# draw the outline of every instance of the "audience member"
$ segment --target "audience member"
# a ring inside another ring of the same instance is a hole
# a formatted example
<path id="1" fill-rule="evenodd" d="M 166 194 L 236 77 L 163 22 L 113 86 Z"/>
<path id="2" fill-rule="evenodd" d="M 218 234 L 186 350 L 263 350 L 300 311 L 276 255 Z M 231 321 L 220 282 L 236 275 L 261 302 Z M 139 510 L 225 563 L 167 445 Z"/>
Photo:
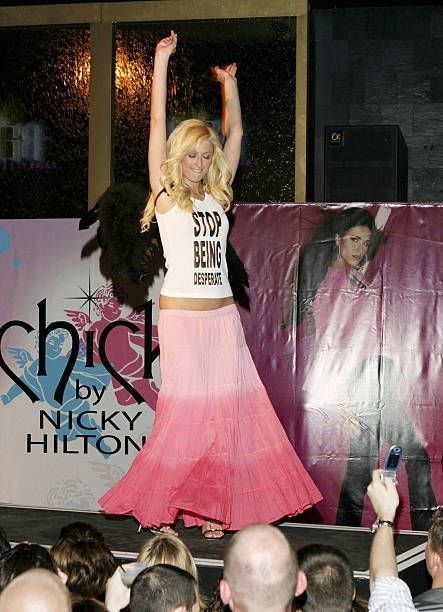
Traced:
<path id="1" fill-rule="evenodd" d="M 105 597 L 105 605 L 108 612 L 119 612 L 127 607 L 130 601 L 130 590 L 123 580 L 123 575 L 125 566 L 119 566 L 111 577 L 107 581 Z"/>
<path id="2" fill-rule="evenodd" d="M 130 612 L 200 612 L 198 601 L 197 583 L 191 574 L 180 568 L 166 564 L 159 564 L 147 568 L 137 575 L 130 589 L 124 585 L 122 579 L 125 566 L 118 568 L 107 584 L 105 604 L 108 612 L 120 612 L 130 603 Z"/>
<path id="3" fill-rule="evenodd" d="M 43 547 L 36 544 L 21 543 L 2 554 L 0 561 L 0 592 L 19 575 L 29 570 L 41 568 L 57 574 L 57 568 L 49 552 Z"/>
<path id="4" fill-rule="evenodd" d="M 21 574 L 10 583 L 0 595 L 0 612 L 70 612 L 72 608 L 69 593 L 67 589 L 58 576 L 54 573 L 44 569 L 32 569 Z"/>
<path id="5" fill-rule="evenodd" d="M 395 612 L 443 610 L 443 507 L 435 511 L 426 546 L 426 565 L 432 580 L 432 588 L 413 599 L 409 588 L 398 576 L 393 535 L 394 521 L 399 499 L 395 484 L 388 478 L 382 479 L 382 470 L 375 470 L 367 492 L 376 515 L 370 554 L 371 593 L 368 608 L 356 601 L 352 569 L 348 558 L 334 547 L 318 544 L 306 546 L 299 550 L 299 563 L 289 542 L 280 530 L 269 525 L 251 525 L 236 533 L 227 546 L 223 577 L 220 581 L 218 610 L 229 609 L 235 612 L 291 612 L 295 596 L 305 595 L 297 605 L 304 612 L 355 612 L 367 609 L 371 612 Z M 198 572 L 190 551 L 180 539 L 162 533 L 146 542 L 139 553 L 138 562 L 148 566 L 136 576 L 130 590 L 123 580 L 126 566 L 118 567 L 101 533 L 90 524 L 78 522 L 64 527 L 50 554 L 44 547 L 34 544 L 23 543 L 11 548 L 4 532 L 0 527 L 0 612 L 64 612 L 68 610 L 79 612 L 119 612 L 129 605 L 131 612 L 199 612 L 207 608 L 198 588 Z M 57 573 L 56 562 L 67 577 L 72 600 Z M 107 587 L 105 605 L 98 600 Z"/>
<path id="6" fill-rule="evenodd" d="M 320 610 L 331 612 L 352 612 L 356 593 L 351 563 L 344 553 L 334 547 L 320 544 L 312 544 L 299 549 L 297 555 L 300 569 L 304 571 L 307 581 L 307 587 L 305 593 L 305 600 L 301 606 L 302 612 L 316 612 Z"/>
<path id="7" fill-rule="evenodd" d="M 170 565 L 156 565 L 142 571 L 136 578 L 131 588 L 130 607 L 131 612 L 198 612 L 196 582 L 192 575 L 180 568 Z"/>
<path id="8" fill-rule="evenodd" d="M 193 558 L 188 548 L 183 541 L 176 537 L 166 533 L 162 533 L 146 541 L 141 548 L 137 561 L 144 564 L 148 567 L 159 564 L 166 564 L 178 567 L 190 573 L 196 581 L 198 589 L 198 603 L 201 610 L 206 608 L 205 600 L 200 591 L 198 572 Z"/>
<path id="9" fill-rule="evenodd" d="M 388 478 L 382 479 L 382 470 L 374 470 L 371 483 L 368 487 L 367 492 L 377 518 L 373 528 L 375 531 L 372 542 L 370 554 L 370 566 L 371 594 L 369 600 L 369 612 L 405 612 L 415 610 L 410 591 L 408 587 L 398 576 L 394 543 L 393 530 L 396 511 L 399 503 L 399 499 L 396 487 L 392 480 Z"/>
<path id="10" fill-rule="evenodd" d="M 225 605 L 221 599 L 220 594 L 220 582 L 223 578 L 223 572 L 219 578 L 210 595 L 208 601 L 207 608 L 209 612 L 229 612 L 230 609 L 228 605 Z"/>
<path id="11" fill-rule="evenodd" d="M 50 551 L 59 569 L 67 575 L 66 585 L 71 593 L 84 597 L 101 599 L 104 595 L 107 580 L 115 571 L 117 564 L 101 533 L 90 524 L 82 522 L 74 522 L 62 528 L 58 539 Z"/>
<path id="12" fill-rule="evenodd" d="M 439 507 L 433 516 L 431 526 L 428 535 L 428 539 L 425 552 L 426 565 L 428 572 L 432 579 L 432 588 L 417 596 L 414 600 L 415 607 L 419 610 L 443 610 L 443 507 Z"/>
<path id="13" fill-rule="evenodd" d="M 225 557 L 224 576 L 220 583 L 220 594 L 222 601 L 226 604 L 235 612 L 290 612 L 294 595 L 299 595 L 306 589 L 306 577 L 303 571 L 299 570 L 295 553 L 288 541 L 281 531 L 271 525 L 251 525 L 236 533 L 231 539 L 228 545 Z"/>

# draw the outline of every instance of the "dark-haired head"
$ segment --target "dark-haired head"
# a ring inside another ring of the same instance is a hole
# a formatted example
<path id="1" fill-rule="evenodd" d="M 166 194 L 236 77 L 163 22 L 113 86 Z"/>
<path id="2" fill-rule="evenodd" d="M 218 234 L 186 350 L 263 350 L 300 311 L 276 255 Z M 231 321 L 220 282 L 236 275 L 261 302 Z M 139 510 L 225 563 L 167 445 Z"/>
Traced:
<path id="1" fill-rule="evenodd" d="M 68 539 L 72 541 L 98 541 L 105 542 L 104 537 L 102 533 L 92 525 L 85 522 L 77 521 L 61 527 L 59 539 Z"/>
<path id="2" fill-rule="evenodd" d="M 433 515 L 431 526 L 428 533 L 428 538 L 425 553 L 425 557 L 427 570 L 432 579 L 432 590 L 440 590 L 443 585 L 443 506 L 439 506 Z"/>
<path id="3" fill-rule="evenodd" d="M 130 604 L 131 612 L 172 612 L 179 607 L 184 607 L 187 612 L 191 612 L 197 601 L 197 584 L 192 575 L 178 567 L 165 564 L 151 566 L 138 574 L 131 587 Z"/>
<path id="4" fill-rule="evenodd" d="M 331 612 L 351 612 L 355 591 L 352 567 L 347 557 L 339 550 L 331 546 L 319 544 L 313 544 L 301 548 L 298 552 L 299 567 L 305 572 L 307 578 L 306 601 L 302 609 L 308 611 L 327 610 Z"/>
<path id="5" fill-rule="evenodd" d="M 43 547 L 36 544 L 20 543 L 13 548 L 3 553 L 0 559 L 0 591 L 4 589 L 10 582 L 19 575 L 31 569 L 45 569 L 56 574 L 57 568 L 49 552 Z"/>
<path id="6" fill-rule="evenodd" d="M 298 288 L 297 320 L 299 323 L 310 310 L 318 289 L 331 266 L 344 266 L 351 268 L 360 269 L 368 261 L 373 258 L 380 244 L 382 235 L 376 228 L 374 218 L 366 209 L 357 207 L 350 207 L 342 210 L 326 212 L 324 220 L 316 229 L 310 241 L 306 244 L 294 273 L 294 281 Z"/>
<path id="7" fill-rule="evenodd" d="M 350 229 L 357 226 L 363 226 L 368 228 L 371 232 L 375 230 L 375 223 L 374 218 L 365 208 L 351 207 L 339 211 L 331 213 L 330 222 L 331 231 L 334 236 L 338 234 L 341 237 Z"/>
<path id="8" fill-rule="evenodd" d="M 375 222 L 373 217 L 365 208 L 351 207 L 338 211 L 330 212 L 326 217 L 324 222 L 317 228 L 311 241 L 305 248 L 305 255 L 309 257 L 309 263 L 313 264 L 317 261 L 321 262 L 327 268 L 334 264 L 339 260 L 340 254 L 340 242 L 353 231 L 359 228 L 361 234 L 363 231 L 368 242 L 364 251 L 365 259 L 370 259 L 373 255 L 372 243 L 376 233 Z M 346 264 L 354 267 L 359 267 L 362 263 L 362 258 L 358 261 Z"/>
<path id="9" fill-rule="evenodd" d="M 443 506 L 440 506 L 435 512 L 432 518 L 432 522 L 431 526 L 429 530 L 429 543 L 433 551 L 434 551 L 440 555 L 443 563 Z"/>
<path id="10" fill-rule="evenodd" d="M 189 572 L 195 578 L 198 587 L 198 571 L 191 553 L 185 543 L 177 537 L 165 533 L 161 533 L 145 542 L 142 546 L 137 560 L 141 563 L 151 566 L 161 564 L 173 565 Z M 198 589 L 198 601 L 200 608 L 204 609 L 206 606 L 204 598 Z"/>
<path id="11" fill-rule="evenodd" d="M 67 586 L 71 593 L 86 597 L 100 597 L 105 591 L 107 579 L 114 573 L 117 565 L 114 558 L 101 533 L 88 523 L 76 522 L 63 527 L 59 538 L 50 551 L 59 569 L 67 575 Z"/>

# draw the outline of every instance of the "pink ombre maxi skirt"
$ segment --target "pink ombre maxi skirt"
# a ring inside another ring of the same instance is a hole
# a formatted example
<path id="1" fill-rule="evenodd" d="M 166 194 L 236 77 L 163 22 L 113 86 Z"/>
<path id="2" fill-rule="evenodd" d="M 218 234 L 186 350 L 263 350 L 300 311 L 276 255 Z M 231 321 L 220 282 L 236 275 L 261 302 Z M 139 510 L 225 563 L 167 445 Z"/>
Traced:
<path id="1" fill-rule="evenodd" d="M 174 523 L 177 518 L 182 518 L 186 526 L 200 525 L 207 519 L 218 522 L 226 529 L 237 530 L 251 523 L 270 523 L 284 516 L 298 514 L 321 500 L 322 496 L 301 463 L 276 416 L 249 352 L 236 306 L 230 305 L 216 310 L 206 311 L 161 310 L 159 318 L 160 356 L 162 383 L 158 399 L 155 423 L 150 437 L 138 454 L 126 475 L 98 501 L 106 513 L 121 514 L 130 513 L 145 527 Z"/>

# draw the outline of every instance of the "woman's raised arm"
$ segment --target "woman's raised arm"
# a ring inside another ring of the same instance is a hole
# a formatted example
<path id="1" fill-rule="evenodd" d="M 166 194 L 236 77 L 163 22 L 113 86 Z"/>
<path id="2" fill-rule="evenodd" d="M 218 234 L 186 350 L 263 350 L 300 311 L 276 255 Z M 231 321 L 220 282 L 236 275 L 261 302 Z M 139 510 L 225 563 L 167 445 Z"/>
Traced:
<path id="1" fill-rule="evenodd" d="M 160 180 L 161 174 L 161 163 L 166 159 L 166 111 L 167 89 L 167 71 L 170 56 L 174 53 L 177 45 L 177 34 L 171 30 L 170 36 L 164 38 L 157 44 L 155 54 L 151 96 L 150 123 L 150 128 L 148 152 L 148 157 L 149 179 L 151 191 L 155 195 L 161 191 L 162 187 Z"/>
<path id="2" fill-rule="evenodd" d="M 222 106 L 222 132 L 226 138 L 224 146 L 224 152 L 228 161 L 232 174 L 231 182 L 233 181 L 239 164 L 241 148 L 241 144 L 243 133 L 240 103 L 236 77 L 237 65 L 234 63 L 222 68 L 215 66 L 212 70 L 215 79 L 221 84 Z"/>

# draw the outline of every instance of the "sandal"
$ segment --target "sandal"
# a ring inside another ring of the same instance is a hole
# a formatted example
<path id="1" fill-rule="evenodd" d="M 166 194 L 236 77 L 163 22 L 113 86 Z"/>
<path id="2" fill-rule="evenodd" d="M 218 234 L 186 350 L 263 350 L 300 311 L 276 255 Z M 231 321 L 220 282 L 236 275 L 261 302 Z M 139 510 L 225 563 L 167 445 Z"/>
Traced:
<path id="1" fill-rule="evenodd" d="M 173 529 L 170 525 L 163 525 L 157 528 L 158 527 L 152 527 L 146 528 L 141 525 L 143 524 L 139 524 L 138 530 L 138 534 L 139 533 L 145 529 L 146 529 L 155 535 L 166 534 L 171 535 L 177 537 L 179 536 L 178 532 Z"/>
<path id="2" fill-rule="evenodd" d="M 175 537 L 179 537 L 179 535 L 177 531 L 173 529 L 170 525 L 163 525 L 159 527 L 152 527 L 148 528 L 150 532 L 154 534 L 155 535 L 167 534 Z"/>
<path id="3" fill-rule="evenodd" d="M 224 531 L 219 524 L 207 521 L 202 526 L 202 534 L 205 539 L 220 539 L 224 537 Z"/>

